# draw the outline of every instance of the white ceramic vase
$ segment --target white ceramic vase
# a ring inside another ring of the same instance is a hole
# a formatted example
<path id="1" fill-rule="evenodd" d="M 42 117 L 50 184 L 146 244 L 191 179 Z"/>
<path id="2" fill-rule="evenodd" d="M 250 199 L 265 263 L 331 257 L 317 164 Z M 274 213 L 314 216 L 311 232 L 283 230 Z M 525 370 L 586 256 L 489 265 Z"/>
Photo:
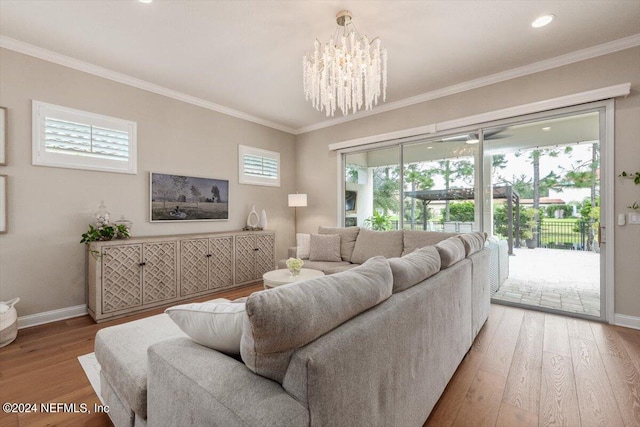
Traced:
<path id="1" fill-rule="evenodd" d="M 260 221 L 260 220 L 256 211 L 255 210 L 255 205 L 252 205 L 251 210 L 251 211 L 248 216 L 247 221 L 247 227 L 251 227 L 254 228 L 258 226 Z"/>
<path id="2" fill-rule="evenodd" d="M 268 229 L 267 228 L 268 221 L 267 220 L 267 214 L 265 209 L 262 209 L 261 214 L 260 223 L 260 227 L 264 230 Z"/>

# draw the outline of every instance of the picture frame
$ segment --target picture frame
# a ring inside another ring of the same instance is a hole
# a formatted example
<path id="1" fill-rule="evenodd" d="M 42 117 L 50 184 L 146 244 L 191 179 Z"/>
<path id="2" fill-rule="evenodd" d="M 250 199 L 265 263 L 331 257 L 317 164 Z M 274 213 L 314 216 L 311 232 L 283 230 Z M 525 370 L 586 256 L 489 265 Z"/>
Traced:
<path id="1" fill-rule="evenodd" d="M 224 221 L 229 220 L 229 180 L 213 178 L 198 177 L 150 172 L 150 189 L 149 208 L 150 222 L 182 222 L 205 221 Z"/>
<path id="2" fill-rule="evenodd" d="M 8 133 L 7 130 L 7 109 L 4 107 L 0 107 L 0 166 L 6 166 L 6 161 L 7 161 L 6 157 Z"/>
<path id="3" fill-rule="evenodd" d="M 8 199 L 7 196 L 7 175 L 0 175 L 0 234 L 7 233 L 7 217 L 8 213 L 7 204 Z"/>

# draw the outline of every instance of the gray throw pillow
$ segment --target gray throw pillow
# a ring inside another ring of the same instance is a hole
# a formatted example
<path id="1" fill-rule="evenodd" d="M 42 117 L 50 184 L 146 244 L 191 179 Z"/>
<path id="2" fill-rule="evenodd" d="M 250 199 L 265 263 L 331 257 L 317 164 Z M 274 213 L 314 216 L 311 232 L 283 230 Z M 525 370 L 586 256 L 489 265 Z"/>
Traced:
<path id="1" fill-rule="evenodd" d="M 441 241 L 453 236 L 457 235 L 457 233 L 441 232 L 414 230 L 404 230 L 403 241 L 404 249 L 402 255 L 403 256 L 413 252 L 418 248 L 435 245 Z"/>
<path id="2" fill-rule="evenodd" d="M 441 269 L 444 269 L 460 261 L 465 258 L 466 254 L 464 246 L 462 242 L 457 236 L 453 236 L 436 244 L 436 248 L 440 254 L 441 262 Z"/>
<path id="3" fill-rule="evenodd" d="M 335 234 L 340 235 L 340 253 L 343 261 L 351 262 L 351 259 L 357 237 L 361 228 L 357 227 L 348 227 L 344 228 L 340 227 L 331 227 L 319 226 L 318 230 L 318 234 L 326 235 L 329 234 Z"/>
<path id="4" fill-rule="evenodd" d="M 350 319 L 389 298 L 392 290 L 392 273 L 387 260 L 381 257 L 375 257 L 364 264 L 348 271 L 282 286 L 269 290 L 256 292 L 248 297 L 241 341 L 241 357 L 247 368 L 259 375 L 282 383 L 294 351 L 324 335 Z"/>
<path id="5" fill-rule="evenodd" d="M 331 262 L 336 261 L 341 261 L 340 248 L 340 235 L 326 235 L 312 234 L 310 237 L 310 242 L 309 261 L 327 261 Z"/>
<path id="6" fill-rule="evenodd" d="M 432 246 L 417 249 L 417 250 L 409 254 L 399 258 L 392 258 L 388 260 L 393 274 L 393 293 L 401 292 L 417 284 L 439 272 L 441 263 L 440 256 L 438 250 Z"/>
<path id="7" fill-rule="evenodd" d="M 403 230 L 393 231 L 374 231 L 362 228 L 359 232 L 351 258 L 351 262 L 361 264 L 365 262 L 369 259 L 375 256 L 382 256 L 386 258 L 400 257 L 403 249 Z"/>
<path id="8" fill-rule="evenodd" d="M 486 236 L 485 232 L 475 232 L 471 233 L 466 233 L 457 236 L 462 242 L 464 246 L 466 255 L 467 257 L 483 249 L 485 244 Z"/>

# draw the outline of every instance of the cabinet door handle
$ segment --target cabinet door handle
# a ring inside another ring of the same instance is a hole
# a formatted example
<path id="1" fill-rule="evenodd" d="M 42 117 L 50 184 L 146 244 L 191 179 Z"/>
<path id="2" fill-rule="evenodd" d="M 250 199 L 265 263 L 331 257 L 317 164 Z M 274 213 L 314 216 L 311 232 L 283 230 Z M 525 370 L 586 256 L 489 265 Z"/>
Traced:
<path id="1" fill-rule="evenodd" d="M 139 266 L 142 267 L 146 265 L 146 262 L 143 262 L 139 263 Z"/>
<path id="2" fill-rule="evenodd" d="M 212 257 L 212 254 L 206 254 L 205 256 L 208 258 Z"/>
<path id="3" fill-rule="evenodd" d="M 254 251 L 259 251 L 259 248 L 254 248 Z"/>

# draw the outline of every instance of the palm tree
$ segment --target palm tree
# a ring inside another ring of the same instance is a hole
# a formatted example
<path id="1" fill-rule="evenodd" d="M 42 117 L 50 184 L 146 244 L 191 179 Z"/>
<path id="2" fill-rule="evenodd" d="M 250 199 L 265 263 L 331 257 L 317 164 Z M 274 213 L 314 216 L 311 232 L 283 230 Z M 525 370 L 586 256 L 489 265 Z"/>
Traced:
<path id="1" fill-rule="evenodd" d="M 420 190 L 425 190 L 433 187 L 434 183 L 429 171 L 425 171 L 420 168 L 419 164 L 410 164 L 405 169 L 405 175 L 404 182 L 410 184 L 410 191 L 414 192 Z M 416 198 L 412 196 L 410 204 L 410 213 L 411 229 L 415 228 L 416 215 L 415 214 Z"/>

